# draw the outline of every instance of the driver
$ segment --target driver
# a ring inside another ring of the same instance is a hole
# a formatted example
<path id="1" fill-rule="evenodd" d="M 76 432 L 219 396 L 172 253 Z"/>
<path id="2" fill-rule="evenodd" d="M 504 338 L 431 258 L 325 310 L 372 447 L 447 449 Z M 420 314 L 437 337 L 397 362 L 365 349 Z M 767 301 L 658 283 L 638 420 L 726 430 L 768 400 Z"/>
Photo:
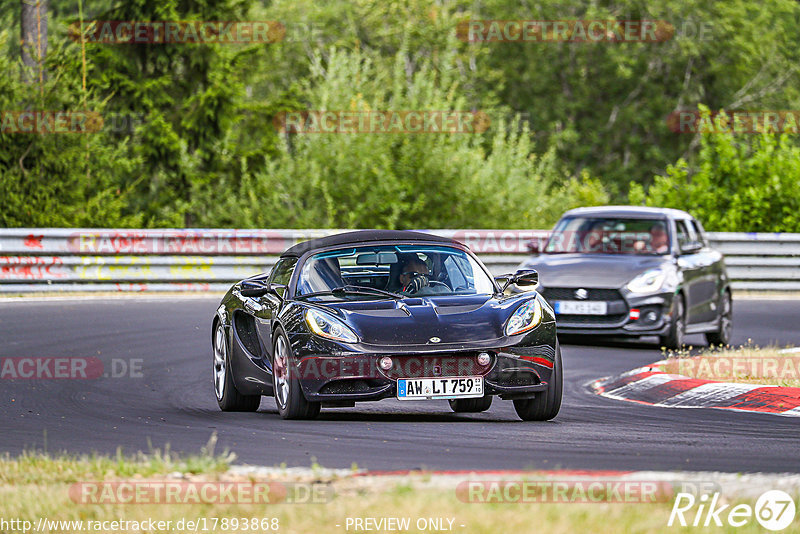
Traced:
<path id="1" fill-rule="evenodd" d="M 418 258 L 413 258 L 404 264 L 403 268 L 399 277 L 403 293 L 416 293 L 425 287 L 429 287 L 429 283 L 428 276 L 430 272 L 427 264 Z"/>
<path id="2" fill-rule="evenodd" d="M 637 252 L 650 252 L 660 254 L 668 253 L 669 247 L 669 236 L 666 227 L 663 222 L 660 221 L 653 224 L 649 230 L 649 244 L 641 240 L 637 241 L 634 245 L 634 250 Z"/>
<path id="3" fill-rule="evenodd" d="M 399 278 L 401 285 L 401 292 L 406 294 L 419 296 L 428 295 L 445 294 L 450 292 L 449 288 L 446 284 L 434 280 L 430 280 L 430 271 L 426 263 L 417 257 L 412 257 L 403 266 Z"/>
<path id="4" fill-rule="evenodd" d="M 653 252 L 660 254 L 666 253 L 669 249 L 669 240 L 667 231 L 665 225 L 659 221 L 650 228 L 650 235 L 651 233 L 650 244 Z"/>

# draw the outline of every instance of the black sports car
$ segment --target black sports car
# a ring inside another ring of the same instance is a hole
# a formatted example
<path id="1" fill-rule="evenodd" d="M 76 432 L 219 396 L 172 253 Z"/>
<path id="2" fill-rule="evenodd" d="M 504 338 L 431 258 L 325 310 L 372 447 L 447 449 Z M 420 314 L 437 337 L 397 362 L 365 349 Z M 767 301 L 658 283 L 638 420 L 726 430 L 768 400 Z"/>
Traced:
<path id="1" fill-rule="evenodd" d="M 560 335 L 587 334 L 610 336 L 659 336 L 661 344 L 674 350 L 682 346 L 685 334 L 703 333 L 710 344 L 727 344 L 730 340 L 732 325 L 731 289 L 722 254 L 710 248 L 702 226 L 689 214 L 680 210 L 624 206 L 571 209 L 563 215 L 540 251 L 537 241 L 530 244 L 535 256 L 522 263 L 521 268 L 537 270 L 546 282 L 538 291 L 554 306 Z"/>
<path id="2" fill-rule="evenodd" d="M 314 418 L 322 407 L 353 406 L 355 402 L 394 398 L 404 400 L 448 399 L 454 412 L 479 412 L 488 409 L 494 396 L 513 401 L 517 413 L 523 420 L 550 420 L 559 412 L 562 392 L 562 367 L 553 310 L 536 291 L 510 295 L 503 293 L 508 285 L 535 286 L 539 277 L 531 270 L 492 279 L 485 267 L 463 244 L 427 233 L 376 230 L 343 233 L 298 244 L 284 251 L 269 275 L 258 275 L 235 284 L 225 295 L 212 321 L 214 387 L 219 407 L 225 411 L 256 411 L 262 395 L 274 395 L 279 413 L 284 418 Z"/>

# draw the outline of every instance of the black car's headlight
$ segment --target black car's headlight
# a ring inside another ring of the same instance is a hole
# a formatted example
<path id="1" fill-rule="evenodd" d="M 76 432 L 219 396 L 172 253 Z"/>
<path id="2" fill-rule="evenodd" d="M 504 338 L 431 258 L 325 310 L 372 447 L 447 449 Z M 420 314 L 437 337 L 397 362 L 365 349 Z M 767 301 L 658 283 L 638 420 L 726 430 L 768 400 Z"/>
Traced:
<path id="1" fill-rule="evenodd" d="M 662 269 L 652 269 L 638 275 L 627 284 L 627 289 L 633 293 L 653 293 L 658 291 L 663 287 L 665 282 L 667 279 L 667 272 Z"/>
<path id="2" fill-rule="evenodd" d="M 538 299 L 535 298 L 520 306 L 512 315 L 508 321 L 505 328 L 505 335 L 515 335 L 533 329 L 541 323 L 542 317 L 542 307 Z"/>
<path id="3" fill-rule="evenodd" d="M 357 342 L 358 338 L 351 328 L 342 321 L 330 314 L 319 310 L 309 309 L 305 311 L 305 320 L 311 331 L 315 334 L 325 338 L 351 343 Z"/>

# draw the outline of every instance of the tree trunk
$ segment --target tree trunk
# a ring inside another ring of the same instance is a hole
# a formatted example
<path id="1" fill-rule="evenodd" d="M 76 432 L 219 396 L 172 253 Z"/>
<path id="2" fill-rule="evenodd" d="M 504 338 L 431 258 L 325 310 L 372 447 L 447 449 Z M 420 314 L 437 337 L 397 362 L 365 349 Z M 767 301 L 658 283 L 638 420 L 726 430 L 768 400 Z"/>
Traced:
<path id="1" fill-rule="evenodd" d="M 47 0 L 21 0 L 21 34 L 22 48 L 21 57 L 25 67 L 24 78 L 27 82 L 31 81 L 33 73 L 37 73 L 40 81 L 43 77 L 43 63 L 47 48 Z"/>

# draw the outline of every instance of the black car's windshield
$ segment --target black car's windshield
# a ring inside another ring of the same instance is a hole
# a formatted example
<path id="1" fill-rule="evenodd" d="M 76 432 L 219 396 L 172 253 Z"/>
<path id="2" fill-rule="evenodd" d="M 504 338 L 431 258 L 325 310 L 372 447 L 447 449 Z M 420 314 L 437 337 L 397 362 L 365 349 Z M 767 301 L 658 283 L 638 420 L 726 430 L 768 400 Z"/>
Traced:
<path id="1" fill-rule="evenodd" d="M 590 217 L 569 217 L 558 222 L 543 252 L 552 254 L 561 253 L 639 254 L 667 254 L 671 248 L 667 221 L 663 219 L 645 219 Z"/>
<path id="2" fill-rule="evenodd" d="M 298 277 L 296 297 L 323 300 L 383 299 L 387 298 L 483 294 L 493 294 L 495 287 L 492 280 L 480 265 L 465 251 L 446 245 L 372 245 L 345 248 L 316 254 L 305 260 Z"/>

